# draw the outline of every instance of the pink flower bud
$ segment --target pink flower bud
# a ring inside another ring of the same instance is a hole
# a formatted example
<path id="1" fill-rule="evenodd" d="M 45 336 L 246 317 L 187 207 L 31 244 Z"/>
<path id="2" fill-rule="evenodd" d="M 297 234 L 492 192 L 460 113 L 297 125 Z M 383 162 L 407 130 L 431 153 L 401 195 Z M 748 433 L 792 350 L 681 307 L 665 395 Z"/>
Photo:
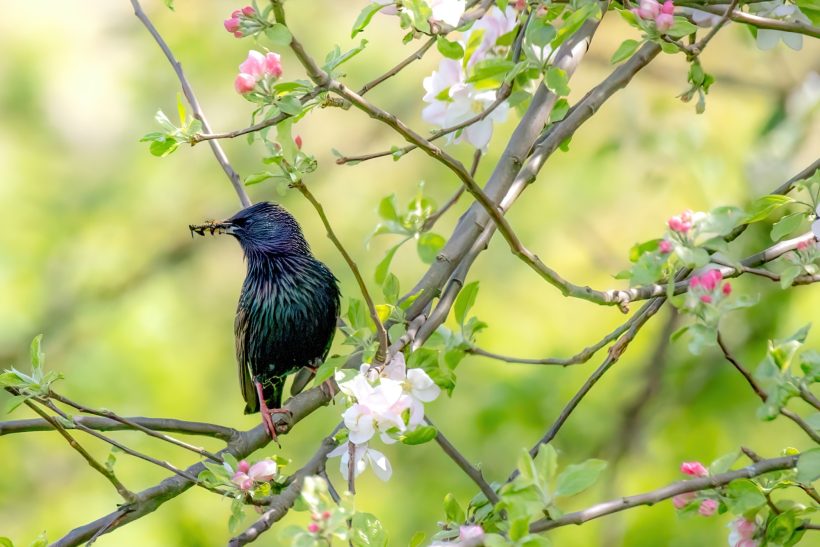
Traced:
<path id="1" fill-rule="evenodd" d="M 674 18 L 672 14 L 661 13 L 655 18 L 655 22 L 657 30 L 661 33 L 666 33 L 673 27 L 674 23 Z"/>
<path id="2" fill-rule="evenodd" d="M 681 464 L 680 471 L 685 474 L 698 477 L 704 477 L 708 476 L 708 470 L 704 467 L 702 463 L 695 461 L 693 462 L 684 462 Z"/>
<path id="3" fill-rule="evenodd" d="M 264 62 L 264 71 L 275 78 L 279 78 L 282 74 L 283 71 L 282 68 L 279 55 L 272 52 L 270 52 L 265 55 Z"/>
<path id="4" fill-rule="evenodd" d="M 322 514 L 322 519 L 327 520 L 331 517 L 331 513 L 328 511 L 324 511 Z"/>
<path id="5" fill-rule="evenodd" d="M 519 11 L 523 11 L 525 8 L 527 4 L 527 0 L 516 0 L 514 6 L 515 9 Z"/>
<path id="6" fill-rule="evenodd" d="M 670 241 L 663 239 L 659 244 L 659 249 L 662 254 L 668 254 L 672 251 L 673 247 Z"/>
<path id="7" fill-rule="evenodd" d="M 698 510 L 698 513 L 703 516 L 706 517 L 712 516 L 715 512 L 717 510 L 718 504 L 715 500 L 711 499 L 705 499 L 701 504 Z"/>
<path id="8" fill-rule="evenodd" d="M 797 244 L 796 249 L 800 251 L 804 251 L 808 249 L 810 245 L 809 241 L 803 240 L 805 241 L 801 241 Z"/>
<path id="9" fill-rule="evenodd" d="M 641 0 L 639 6 L 638 10 L 638 14 L 642 19 L 649 20 L 654 19 L 660 12 L 660 4 L 655 0 Z"/>
<path id="10" fill-rule="evenodd" d="M 713 300 L 711 296 L 709 295 L 703 295 L 700 297 L 700 301 L 704 303 L 712 303 Z"/>
<path id="11" fill-rule="evenodd" d="M 240 488 L 245 491 L 250 490 L 253 486 L 253 481 L 250 479 L 246 479 L 241 483 Z"/>
<path id="12" fill-rule="evenodd" d="M 248 17 L 253 16 L 256 12 L 252 6 L 244 6 L 241 11 L 244 16 Z M 667 2 L 667 3 L 671 4 L 671 1 Z"/>
<path id="13" fill-rule="evenodd" d="M 318 524 L 317 524 L 313 522 L 309 524 L 307 528 L 310 533 L 314 533 L 314 534 L 318 532 L 320 528 Z"/>
<path id="14" fill-rule="evenodd" d="M 245 94 L 249 93 L 255 89 L 256 83 L 256 79 L 252 75 L 244 73 L 239 73 L 234 82 L 234 86 L 237 92 L 241 94 Z"/>
<path id="15" fill-rule="evenodd" d="M 245 460 L 244 459 L 238 462 L 237 471 L 247 474 L 250 468 L 250 467 L 249 463 Z"/>
<path id="16" fill-rule="evenodd" d="M 255 50 L 250 50 L 245 61 L 238 66 L 241 73 L 248 74 L 258 79 L 262 77 L 265 71 L 266 58 L 263 54 Z"/>
<path id="17" fill-rule="evenodd" d="M 732 290 L 731 284 L 727 282 L 722 287 L 722 292 L 724 296 L 728 296 L 731 294 Z"/>
<path id="18" fill-rule="evenodd" d="M 225 19 L 223 24 L 225 28 L 228 32 L 234 33 L 238 31 L 239 27 L 239 20 L 235 17 L 230 17 L 232 18 Z"/>
<path id="19" fill-rule="evenodd" d="M 241 30 L 238 30 L 232 34 L 237 38 L 241 38 L 245 36 Z"/>
<path id="20" fill-rule="evenodd" d="M 693 289 L 698 287 L 700 286 L 702 282 L 700 277 L 696 275 L 694 275 L 690 278 L 689 283 L 689 287 Z"/>
<path id="21" fill-rule="evenodd" d="M 672 498 L 672 501 L 675 508 L 679 510 L 687 506 L 690 502 L 694 500 L 696 496 L 694 492 L 689 492 L 683 494 L 677 495 Z"/>
<path id="22" fill-rule="evenodd" d="M 234 18 L 238 18 L 241 14 L 242 13 L 240 9 L 235 9 L 231 14 L 232 17 Z"/>
<path id="23" fill-rule="evenodd" d="M 310 518 L 314 521 L 318 521 L 320 519 L 320 515 L 317 513 L 312 513 Z"/>
<path id="24" fill-rule="evenodd" d="M 294 139 L 294 142 L 297 148 L 301 150 L 302 146 L 302 140 L 301 136 L 297 135 Z"/>
<path id="25" fill-rule="evenodd" d="M 675 7 L 672 0 L 666 0 L 663 4 L 660 9 L 660 13 L 665 14 L 672 15 L 674 12 Z"/>
<path id="26" fill-rule="evenodd" d="M 713 269 L 708 271 L 701 276 L 701 281 L 704 288 L 708 291 L 713 291 L 723 279 L 723 275 L 719 269 Z"/>

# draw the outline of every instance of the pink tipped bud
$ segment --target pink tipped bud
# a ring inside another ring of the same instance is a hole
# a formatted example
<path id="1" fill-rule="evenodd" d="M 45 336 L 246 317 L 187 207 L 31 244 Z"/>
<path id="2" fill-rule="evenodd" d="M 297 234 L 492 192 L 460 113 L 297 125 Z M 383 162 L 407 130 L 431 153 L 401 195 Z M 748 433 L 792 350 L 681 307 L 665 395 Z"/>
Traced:
<path id="1" fill-rule="evenodd" d="M 252 6 L 246 6 L 242 8 L 241 13 L 247 17 L 253 16 L 256 12 Z M 667 2 L 671 4 L 671 1 Z"/>
<path id="2" fill-rule="evenodd" d="M 237 38 L 242 38 L 244 37 L 244 33 L 240 30 L 238 30 L 232 34 Z"/>
<path id="3" fill-rule="evenodd" d="M 244 459 L 238 462 L 237 471 L 247 474 L 250 468 L 250 464 L 245 460 Z"/>
<path id="4" fill-rule="evenodd" d="M 694 275 L 690 278 L 689 283 L 689 287 L 692 288 L 696 288 L 700 286 L 702 282 L 700 277 L 696 275 Z"/>
<path id="5" fill-rule="evenodd" d="M 253 91 L 256 85 L 256 79 L 252 75 L 244 73 L 239 73 L 234 82 L 235 90 L 239 93 L 244 95 Z"/>
<path id="6" fill-rule="evenodd" d="M 320 528 L 318 524 L 317 524 L 313 522 L 309 524 L 307 528 L 310 533 L 314 533 L 314 534 L 318 532 Z"/>
<path id="7" fill-rule="evenodd" d="M 713 269 L 708 271 L 701 276 L 701 282 L 704 288 L 708 291 L 713 291 L 719 284 L 723 278 L 722 272 L 718 269 Z"/>
<path id="8" fill-rule="evenodd" d="M 713 300 L 711 296 L 709 295 L 703 295 L 700 297 L 700 301 L 704 303 L 712 303 Z"/>
<path id="9" fill-rule="evenodd" d="M 327 520 L 331 517 L 331 513 L 328 511 L 324 511 L 322 514 L 322 519 Z"/>
<path id="10" fill-rule="evenodd" d="M 810 245 L 809 241 L 803 240 L 805 241 L 801 241 L 797 244 L 796 249 L 800 251 L 804 251 L 808 249 Z"/>
<path id="11" fill-rule="evenodd" d="M 713 515 L 717 509 L 718 505 L 716 501 L 711 499 L 705 499 L 701 504 L 697 512 L 704 517 L 708 517 Z"/>
<path id="12" fill-rule="evenodd" d="M 727 282 L 722 287 L 722 291 L 723 295 L 728 296 L 731 294 L 732 290 L 731 284 Z"/>
<path id="13" fill-rule="evenodd" d="M 684 462 L 681 464 L 680 471 L 685 474 L 698 477 L 704 477 L 708 476 L 708 471 L 702 463 L 696 461 L 692 462 Z"/>
<path id="14" fill-rule="evenodd" d="M 264 64 L 264 71 L 275 78 L 278 78 L 282 75 L 283 71 L 279 55 L 272 52 L 270 52 L 265 55 Z"/>
<path id="15" fill-rule="evenodd" d="M 662 240 L 659 244 L 659 249 L 662 254 L 668 254 L 672 252 L 673 246 L 671 242 L 667 240 Z"/>
<path id="16" fill-rule="evenodd" d="M 245 491 L 250 490 L 253 486 L 253 481 L 250 479 L 246 479 L 241 483 L 240 488 Z"/>
<path id="17" fill-rule="evenodd" d="M 661 13 L 655 18 L 655 22 L 657 30 L 661 33 L 665 33 L 669 31 L 674 25 L 674 18 L 672 14 Z"/>
<path id="18" fill-rule="evenodd" d="M 301 150 L 302 146 L 302 140 L 301 136 L 297 135 L 294 139 L 294 142 L 297 148 Z"/>
<path id="19" fill-rule="evenodd" d="M 660 4 L 655 0 L 641 0 L 639 6 L 637 10 L 637 14 L 643 19 L 648 20 L 654 19 L 658 15 L 660 11 Z"/>
<path id="20" fill-rule="evenodd" d="M 672 501 L 675 508 L 679 510 L 687 506 L 690 502 L 694 500 L 696 496 L 694 492 L 689 492 L 683 494 L 677 495 L 672 498 Z"/>
<path id="21" fill-rule="evenodd" d="M 525 8 L 527 4 L 527 0 L 516 0 L 514 6 L 515 9 L 519 11 L 523 11 Z"/>
<path id="22" fill-rule="evenodd" d="M 236 9 L 231 13 L 231 17 L 236 18 L 238 18 L 241 14 L 242 13 L 240 9 Z"/>
<path id="23" fill-rule="evenodd" d="M 672 0 L 667 0 L 663 4 L 660 9 L 660 14 L 672 15 L 674 12 L 675 7 Z"/>
<path id="24" fill-rule="evenodd" d="M 225 28 L 228 32 L 234 33 L 238 31 L 239 27 L 239 20 L 235 17 L 230 17 L 232 18 L 225 19 L 223 24 Z"/>

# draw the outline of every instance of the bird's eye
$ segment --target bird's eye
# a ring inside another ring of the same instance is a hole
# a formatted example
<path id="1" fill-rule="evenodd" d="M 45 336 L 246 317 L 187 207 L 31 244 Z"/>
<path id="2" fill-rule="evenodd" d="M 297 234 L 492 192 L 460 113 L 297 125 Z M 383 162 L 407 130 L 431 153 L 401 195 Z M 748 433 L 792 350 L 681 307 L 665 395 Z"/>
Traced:
<path id="1" fill-rule="evenodd" d="M 243 218 L 237 218 L 232 221 L 233 226 L 240 227 L 240 228 L 244 227 L 248 224 L 247 219 Z"/>

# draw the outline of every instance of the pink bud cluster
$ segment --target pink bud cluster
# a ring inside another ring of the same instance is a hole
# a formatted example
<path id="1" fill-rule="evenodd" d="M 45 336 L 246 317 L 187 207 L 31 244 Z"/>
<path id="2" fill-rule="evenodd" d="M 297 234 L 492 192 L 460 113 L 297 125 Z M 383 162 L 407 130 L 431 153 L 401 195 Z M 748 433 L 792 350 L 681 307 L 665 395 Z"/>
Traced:
<path id="1" fill-rule="evenodd" d="M 255 9 L 251 6 L 246 6 L 244 7 L 233 11 L 230 18 L 224 20 L 224 25 L 225 29 L 236 37 L 241 38 L 245 36 L 245 34 L 241 29 L 242 23 L 248 20 L 254 20 L 256 15 Z"/>
<path id="2" fill-rule="evenodd" d="M 697 296 L 700 301 L 706 304 L 716 303 L 722 298 L 730 295 L 732 290 L 731 284 L 728 282 L 721 284 L 723 276 L 719 269 L 712 269 L 700 275 L 693 275 L 690 279 L 689 284 L 690 294 Z"/>
<path id="3" fill-rule="evenodd" d="M 695 477 L 707 477 L 709 474 L 708 469 L 700 462 L 695 461 L 693 462 L 684 462 L 681 464 L 680 471 L 685 474 Z M 675 508 L 681 510 L 696 500 L 697 496 L 693 491 L 673 496 L 672 501 Z M 705 517 L 713 515 L 716 511 L 718 507 L 718 501 L 708 498 L 701 501 L 698 508 L 698 513 Z"/>
<path id="4" fill-rule="evenodd" d="M 693 216 L 691 210 L 687 210 L 680 214 L 670 218 L 667 223 L 670 230 L 683 234 L 689 233 L 693 226 Z"/>
<path id="5" fill-rule="evenodd" d="M 314 512 L 311 516 L 311 522 L 308 524 L 307 529 L 311 534 L 316 534 L 320 532 L 330 518 L 332 514 L 328 511 L 324 511 L 321 513 Z"/>
<path id="6" fill-rule="evenodd" d="M 235 484 L 243 491 L 248 491 L 252 489 L 256 483 L 262 483 L 270 481 L 277 475 L 278 469 L 277 464 L 268 458 L 251 465 L 245 459 L 238 462 L 237 469 L 230 480 Z"/>
<path id="7" fill-rule="evenodd" d="M 279 54 L 271 52 L 264 54 L 254 50 L 250 50 L 247 59 L 238 66 L 240 71 L 235 80 L 234 85 L 237 92 L 244 95 L 253 92 L 256 88 L 258 83 L 274 81 L 280 77 L 283 72 Z"/>
<path id="8" fill-rule="evenodd" d="M 674 24 L 674 5 L 672 0 L 667 0 L 662 4 L 654 0 L 640 0 L 638 8 L 633 8 L 631 11 L 641 19 L 648 21 L 654 21 L 657 30 L 661 33 L 665 33 L 669 31 Z"/>

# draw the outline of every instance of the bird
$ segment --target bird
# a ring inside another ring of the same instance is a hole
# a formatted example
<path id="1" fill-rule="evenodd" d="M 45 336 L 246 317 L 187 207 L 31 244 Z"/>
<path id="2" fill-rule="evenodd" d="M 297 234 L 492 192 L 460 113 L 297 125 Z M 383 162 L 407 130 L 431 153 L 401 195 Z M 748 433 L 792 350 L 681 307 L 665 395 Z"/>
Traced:
<path id="1" fill-rule="evenodd" d="M 192 234 L 205 235 L 206 231 L 233 236 L 241 246 L 247 266 L 247 272 L 241 290 L 234 323 L 235 345 L 240 387 L 245 403 L 244 414 L 260 413 L 267 433 L 276 441 L 276 431 L 271 416 L 276 413 L 290 413 L 281 407 L 284 384 L 287 376 L 303 369 L 313 372 L 326 358 L 334 338 L 341 297 L 337 279 L 326 265 L 314 257 L 297 221 L 286 209 L 275 203 L 263 201 L 244 208 L 228 219 L 189 226 Z M 292 395 L 298 394 L 310 378 L 299 375 L 291 388 Z"/>

